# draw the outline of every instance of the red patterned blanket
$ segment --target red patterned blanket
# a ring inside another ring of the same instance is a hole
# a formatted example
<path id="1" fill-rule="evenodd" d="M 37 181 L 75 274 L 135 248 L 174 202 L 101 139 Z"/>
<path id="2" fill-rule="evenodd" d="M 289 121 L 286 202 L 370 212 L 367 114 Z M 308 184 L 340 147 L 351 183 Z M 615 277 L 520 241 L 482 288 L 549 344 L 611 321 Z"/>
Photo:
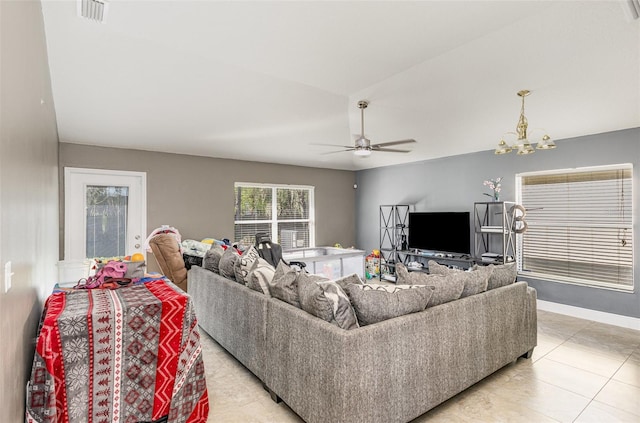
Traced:
<path id="1" fill-rule="evenodd" d="M 100 289 L 77 290 L 54 293 L 46 301 L 38 337 L 31 377 L 27 387 L 26 422 L 76 423 L 137 422 L 152 422 L 166 417 L 167 423 L 206 422 L 209 409 L 204 367 L 196 317 L 190 297 L 165 280 L 157 280 L 152 282 L 114 290 Z"/>

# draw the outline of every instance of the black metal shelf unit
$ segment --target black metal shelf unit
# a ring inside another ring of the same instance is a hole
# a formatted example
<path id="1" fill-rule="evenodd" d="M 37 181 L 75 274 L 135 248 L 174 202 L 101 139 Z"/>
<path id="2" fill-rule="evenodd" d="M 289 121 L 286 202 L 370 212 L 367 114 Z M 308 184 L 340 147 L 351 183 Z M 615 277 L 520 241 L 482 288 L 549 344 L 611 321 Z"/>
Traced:
<path id="1" fill-rule="evenodd" d="M 380 243 L 380 270 L 379 279 L 382 280 L 383 278 L 395 281 L 395 264 L 399 262 L 403 262 L 403 251 L 407 249 L 408 235 L 408 226 L 409 214 L 411 209 L 411 205 L 381 205 L 379 211 Z"/>
<path id="2" fill-rule="evenodd" d="M 474 203 L 474 239 L 475 248 L 474 253 L 478 263 L 496 263 L 500 264 L 515 261 L 516 255 L 515 210 L 515 203 L 507 201 L 499 201 L 495 202 L 478 202 Z M 494 254 L 494 256 L 488 256 L 488 254 Z"/>

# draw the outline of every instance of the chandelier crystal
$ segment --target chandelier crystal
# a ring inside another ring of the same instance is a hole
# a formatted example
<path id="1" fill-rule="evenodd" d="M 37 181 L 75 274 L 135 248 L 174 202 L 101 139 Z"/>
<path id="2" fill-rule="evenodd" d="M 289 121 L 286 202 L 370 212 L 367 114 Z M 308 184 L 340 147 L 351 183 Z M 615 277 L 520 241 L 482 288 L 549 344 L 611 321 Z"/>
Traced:
<path id="1" fill-rule="evenodd" d="M 549 135 L 545 134 L 537 143 L 536 148 L 533 147 L 528 135 L 528 121 L 525 115 L 525 97 L 530 94 L 530 90 L 521 90 L 516 94 L 523 99 L 522 100 L 520 115 L 516 128 L 516 132 L 509 132 L 504 135 L 514 135 L 518 138 L 511 146 L 506 140 L 504 136 L 501 139 L 495 151 L 496 155 L 506 154 L 516 150 L 518 155 L 525 155 L 534 153 L 535 149 L 546 150 L 557 148 L 555 144 Z"/>

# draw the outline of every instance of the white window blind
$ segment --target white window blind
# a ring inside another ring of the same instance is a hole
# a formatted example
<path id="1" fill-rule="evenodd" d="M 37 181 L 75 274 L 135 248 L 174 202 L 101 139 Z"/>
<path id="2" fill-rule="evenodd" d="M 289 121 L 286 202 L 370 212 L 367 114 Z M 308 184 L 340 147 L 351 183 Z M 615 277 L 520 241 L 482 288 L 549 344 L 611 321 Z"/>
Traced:
<path id="1" fill-rule="evenodd" d="M 524 174 L 517 176 L 518 201 L 527 210 L 525 219 L 529 228 L 519 237 L 519 270 L 531 275 L 561 282 L 576 283 L 625 290 L 633 290 L 632 164 L 605 167 Z"/>
<path id="2" fill-rule="evenodd" d="M 255 243 L 255 234 L 261 232 L 269 234 L 272 241 L 280 244 L 283 249 L 310 247 L 315 247 L 314 224 L 314 188 L 309 186 L 273 185 L 242 183 L 235 183 L 235 226 L 234 237 L 236 241 L 251 245 Z"/>

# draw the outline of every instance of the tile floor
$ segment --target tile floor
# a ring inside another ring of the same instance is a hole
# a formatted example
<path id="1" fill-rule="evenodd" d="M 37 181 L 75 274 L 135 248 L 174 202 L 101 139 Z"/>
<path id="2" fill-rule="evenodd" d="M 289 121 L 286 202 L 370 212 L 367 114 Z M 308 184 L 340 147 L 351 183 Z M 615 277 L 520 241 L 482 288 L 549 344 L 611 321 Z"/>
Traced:
<path id="1" fill-rule="evenodd" d="M 628 422 L 640 423 L 640 331 L 632 330 L 538 310 L 538 345 L 531 360 L 520 359 L 414 420 L 413 423 L 434 422 Z M 201 330 L 211 412 L 207 422 L 226 423 L 301 422 L 302 420 L 283 403 L 277 404 L 272 401 L 259 380 Z"/>

